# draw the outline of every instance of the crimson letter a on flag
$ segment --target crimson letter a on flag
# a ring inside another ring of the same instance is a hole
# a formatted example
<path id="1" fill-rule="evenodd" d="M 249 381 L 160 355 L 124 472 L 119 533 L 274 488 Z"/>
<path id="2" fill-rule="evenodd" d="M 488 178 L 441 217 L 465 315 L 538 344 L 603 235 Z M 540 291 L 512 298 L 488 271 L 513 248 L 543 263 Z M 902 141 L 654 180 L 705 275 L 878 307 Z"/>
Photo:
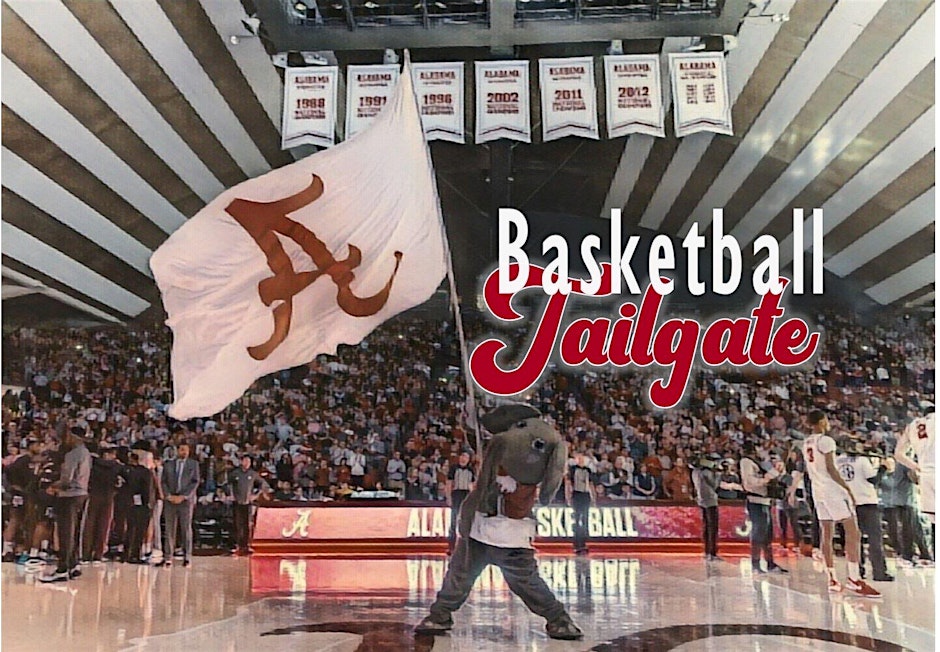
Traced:
<path id="1" fill-rule="evenodd" d="M 233 187 L 217 197 L 179 229 L 152 255 L 151 264 L 173 332 L 171 363 L 175 398 L 168 414 L 178 420 L 217 413 L 242 394 L 255 379 L 272 372 L 309 362 L 318 354 L 333 354 L 339 344 L 356 344 L 387 319 L 430 298 L 446 273 L 445 245 L 433 171 L 413 93 L 410 71 L 404 70 L 389 104 L 371 126 L 347 142 Z"/>

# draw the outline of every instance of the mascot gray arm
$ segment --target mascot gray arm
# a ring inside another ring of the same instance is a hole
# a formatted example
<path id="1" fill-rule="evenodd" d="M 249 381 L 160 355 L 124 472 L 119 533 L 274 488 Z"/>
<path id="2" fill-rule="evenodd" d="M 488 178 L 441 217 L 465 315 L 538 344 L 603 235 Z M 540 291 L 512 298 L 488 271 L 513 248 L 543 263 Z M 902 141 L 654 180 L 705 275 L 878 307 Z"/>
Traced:
<path id="1" fill-rule="evenodd" d="M 542 505 L 548 505 L 554 498 L 563 481 L 565 473 L 567 469 L 567 443 L 562 440 L 556 444 L 553 452 L 547 461 L 543 480 L 540 484 L 539 493 L 539 499 Z"/>

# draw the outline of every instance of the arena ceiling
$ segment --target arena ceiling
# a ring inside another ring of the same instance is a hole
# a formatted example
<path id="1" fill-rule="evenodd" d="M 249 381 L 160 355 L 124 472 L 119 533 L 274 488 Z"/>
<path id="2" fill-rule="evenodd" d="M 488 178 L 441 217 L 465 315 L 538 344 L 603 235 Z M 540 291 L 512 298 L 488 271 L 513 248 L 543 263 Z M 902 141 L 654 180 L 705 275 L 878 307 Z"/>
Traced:
<path id="1" fill-rule="evenodd" d="M 416 61 L 603 54 L 611 38 L 624 39 L 625 52 L 678 51 L 700 37 L 709 50 L 722 42 L 708 35 L 737 34 L 738 44 L 728 55 L 735 136 L 696 135 L 677 140 L 669 127 L 666 139 L 641 136 L 595 141 L 570 138 L 549 143 L 472 145 L 432 144 L 441 197 L 463 284 L 494 259 L 490 249 L 477 243 L 492 241 L 493 207 L 510 204 L 529 214 L 561 215 L 573 230 L 597 230 L 612 207 L 622 207 L 631 227 L 683 236 L 692 220 L 708 223 L 712 207 L 725 206 L 726 222 L 743 243 L 764 232 L 786 238 L 793 208 L 825 209 L 826 269 L 879 306 L 933 306 L 934 296 L 934 8 L 931 0 L 696 0 L 673 2 L 654 0 L 501 0 L 398 3 L 404 11 L 382 13 L 386 0 L 306 0 L 307 16 L 298 20 L 302 2 L 258 0 L 264 42 L 245 29 L 249 0 L 4 0 L 2 6 L 2 264 L 4 316 L 82 315 L 92 320 L 118 322 L 161 315 L 160 299 L 148 265 L 149 254 L 170 234 L 224 188 L 290 162 L 307 152 L 283 152 L 278 145 L 282 80 L 269 52 L 291 49 L 319 50 L 340 64 L 382 61 L 381 47 L 411 45 Z M 699 15 L 669 15 L 683 8 L 700 8 Z M 223 255 L 207 243 L 205 255 Z"/>

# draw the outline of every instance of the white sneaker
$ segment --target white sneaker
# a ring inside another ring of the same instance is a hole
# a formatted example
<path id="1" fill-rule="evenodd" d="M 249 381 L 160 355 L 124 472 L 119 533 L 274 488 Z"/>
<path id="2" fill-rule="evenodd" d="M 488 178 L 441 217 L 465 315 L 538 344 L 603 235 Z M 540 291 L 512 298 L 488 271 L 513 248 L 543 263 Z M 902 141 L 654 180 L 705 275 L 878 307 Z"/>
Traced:
<path id="1" fill-rule="evenodd" d="M 55 572 L 50 575 L 45 575 L 38 578 L 40 582 L 46 583 L 59 582 L 64 582 L 69 580 L 70 576 L 69 572 Z"/>
<path id="2" fill-rule="evenodd" d="M 30 573 L 35 573 L 40 571 L 46 566 L 46 562 L 40 558 L 36 557 L 37 558 L 29 558 L 24 564 L 24 568 L 25 572 Z"/>

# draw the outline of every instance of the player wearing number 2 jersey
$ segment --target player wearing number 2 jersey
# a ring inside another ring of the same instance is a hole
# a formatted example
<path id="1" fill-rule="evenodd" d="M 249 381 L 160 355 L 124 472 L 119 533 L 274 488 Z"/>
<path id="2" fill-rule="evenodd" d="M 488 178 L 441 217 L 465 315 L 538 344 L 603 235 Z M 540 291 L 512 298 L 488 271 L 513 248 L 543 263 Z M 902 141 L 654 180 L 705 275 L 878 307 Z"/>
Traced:
<path id="1" fill-rule="evenodd" d="M 915 419 L 906 427 L 899 440 L 895 452 L 895 456 L 898 462 L 916 471 L 919 475 L 921 496 L 921 509 L 929 517 L 931 521 L 935 523 L 935 414 L 931 412 L 925 416 Z M 909 455 L 911 449 L 917 458 L 916 462 Z"/>
<path id="2" fill-rule="evenodd" d="M 816 513 L 821 526 L 821 546 L 828 573 L 830 592 L 841 592 L 844 586 L 837 580 L 834 567 L 833 546 L 834 523 L 838 522 L 843 526 L 845 533 L 845 551 L 848 564 L 848 579 L 845 587 L 855 595 L 868 598 L 879 598 L 881 594 L 861 579 L 859 566 L 861 538 L 855 515 L 855 504 L 851 492 L 835 466 L 835 442 L 828 434 L 830 427 L 827 416 L 820 410 L 814 410 L 807 416 L 813 431 L 803 442 L 803 453 L 806 470 L 810 477 Z"/>
<path id="3" fill-rule="evenodd" d="M 929 407 L 925 416 L 913 420 L 905 429 L 898 442 L 895 451 L 895 458 L 899 463 L 912 469 L 918 474 L 919 482 L 921 511 L 927 515 L 932 524 L 933 532 L 932 541 L 936 541 L 935 498 L 935 418 L 934 407 Z M 911 449 L 918 458 L 915 462 L 908 454 Z"/>

